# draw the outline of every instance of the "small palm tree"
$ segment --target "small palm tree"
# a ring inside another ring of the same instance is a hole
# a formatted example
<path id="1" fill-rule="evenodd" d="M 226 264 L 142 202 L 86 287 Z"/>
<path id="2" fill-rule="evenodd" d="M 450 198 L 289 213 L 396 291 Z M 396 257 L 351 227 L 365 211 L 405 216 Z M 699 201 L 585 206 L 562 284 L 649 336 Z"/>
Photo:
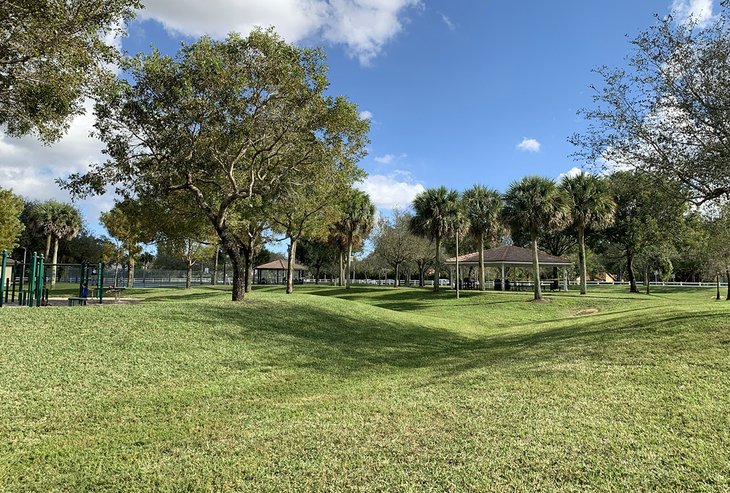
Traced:
<path id="1" fill-rule="evenodd" d="M 465 191 L 462 196 L 463 207 L 470 224 L 470 234 L 478 241 L 479 249 L 479 281 L 481 291 L 485 290 L 485 277 L 484 256 L 485 240 L 494 241 L 498 238 L 503 229 L 500 215 L 503 208 L 502 197 L 496 190 L 480 185 L 474 185 L 473 187 Z"/>
<path id="2" fill-rule="evenodd" d="M 540 284 L 539 262 L 537 244 L 538 232 L 543 231 L 557 230 L 565 226 L 568 221 L 568 214 L 565 197 L 562 192 L 551 179 L 535 176 L 529 176 L 511 184 L 504 196 L 503 220 L 515 231 L 528 233 L 531 240 L 534 283 L 534 300 L 543 299 Z"/>
<path id="3" fill-rule="evenodd" d="M 437 188 L 427 189 L 416 197 L 413 202 L 414 215 L 411 220 L 410 226 L 413 233 L 434 241 L 436 253 L 434 266 L 435 270 L 434 277 L 434 291 L 439 291 L 441 243 L 442 238 L 448 236 L 454 232 L 460 223 L 459 194 L 454 190 L 448 190 L 442 186 Z"/>
<path id="4" fill-rule="evenodd" d="M 82 220 L 79 211 L 71 205 L 51 200 L 38 205 L 36 215 L 38 224 L 44 233 L 48 235 L 47 250 L 50 249 L 50 238 L 54 240 L 53 245 L 53 249 L 51 281 L 51 287 L 55 286 L 57 274 L 58 248 L 60 240 L 71 239 L 75 237 L 81 229 L 82 225 Z"/>
<path id="5" fill-rule="evenodd" d="M 344 208 L 341 224 L 342 228 L 346 235 L 348 252 L 347 258 L 345 275 L 346 279 L 346 289 L 350 288 L 351 280 L 352 254 L 353 246 L 356 241 L 357 237 L 365 238 L 372 230 L 374 226 L 375 216 L 376 210 L 367 194 L 359 190 L 353 189 L 350 194 Z"/>
<path id="6" fill-rule="evenodd" d="M 610 226 L 613 222 L 616 207 L 605 180 L 586 173 L 580 173 L 572 177 L 566 176 L 561 181 L 560 188 L 564 191 L 568 201 L 569 212 L 573 223 L 577 231 L 579 248 L 579 260 L 581 272 L 580 294 L 587 294 L 587 275 L 585 245 L 585 233 L 586 229 L 600 230 Z"/>

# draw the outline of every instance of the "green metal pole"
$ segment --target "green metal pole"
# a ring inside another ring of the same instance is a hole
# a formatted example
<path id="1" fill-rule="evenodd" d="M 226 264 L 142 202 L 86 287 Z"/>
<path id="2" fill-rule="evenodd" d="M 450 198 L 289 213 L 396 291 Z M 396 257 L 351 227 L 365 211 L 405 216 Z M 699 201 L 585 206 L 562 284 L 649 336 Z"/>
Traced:
<path id="1" fill-rule="evenodd" d="M 29 273 L 28 290 L 27 302 L 27 306 L 31 307 L 33 306 L 34 296 L 33 297 L 35 287 L 36 275 L 36 268 L 38 259 L 36 251 L 34 252 L 32 257 L 31 268 Z"/>
<path id="2" fill-rule="evenodd" d="M 5 280 L 6 276 L 5 271 L 6 273 L 7 257 L 8 255 L 7 250 L 3 250 L 1 255 L 2 257 L 1 265 L 2 265 L 0 272 L 0 307 L 3 307 L 4 298 Z"/>
<path id="3" fill-rule="evenodd" d="M 85 280 L 86 274 L 86 263 L 82 261 L 80 269 L 79 282 L 79 292 L 78 296 L 81 297 L 83 296 L 83 288 Z"/>
<path id="4" fill-rule="evenodd" d="M 104 265 L 100 262 L 97 269 L 97 286 L 98 292 L 99 304 L 103 304 L 103 294 L 104 272 Z"/>
<path id="5" fill-rule="evenodd" d="M 43 253 L 39 257 L 39 261 L 37 267 L 38 271 L 36 285 L 36 291 L 35 295 L 36 301 L 36 306 L 41 306 L 41 302 L 43 289 L 44 285 L 44 274 L 45 276 L 44 263 L 45 259 Z"/>

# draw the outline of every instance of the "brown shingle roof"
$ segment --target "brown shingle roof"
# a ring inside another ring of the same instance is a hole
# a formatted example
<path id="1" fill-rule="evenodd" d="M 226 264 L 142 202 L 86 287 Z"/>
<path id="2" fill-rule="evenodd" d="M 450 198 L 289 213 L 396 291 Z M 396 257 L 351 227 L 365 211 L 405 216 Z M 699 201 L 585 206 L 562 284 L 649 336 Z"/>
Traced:
<path id="1" fill-rule="evenodd" d="M 264 264 L 255 267 L 256 270 L 287 270 L 287 260 L 280 259 Z M 294 270 L 308 270 L 308 267 L 300 264 L 294 263 Z"/>
<path id="2" fill-rule="evenodd" d="M 485 264 L 532 264 L 532 250 L 512 245 L 507 245 L 490 249 L 484 251 L 484 258 Z M 538 259 L 540 264 L 545 265 L 569 265 L 573 263 L 569 260 L 561 257 L 550 255 L 542 251 L 538 251 Z M 478 252 L 474 252 L 457 257 L 460 263 L 471 263 L 478 264 L 479 260 L 479 256 Z M 456 257 L 445 260 L 447 264 L 456 263 Z"/>

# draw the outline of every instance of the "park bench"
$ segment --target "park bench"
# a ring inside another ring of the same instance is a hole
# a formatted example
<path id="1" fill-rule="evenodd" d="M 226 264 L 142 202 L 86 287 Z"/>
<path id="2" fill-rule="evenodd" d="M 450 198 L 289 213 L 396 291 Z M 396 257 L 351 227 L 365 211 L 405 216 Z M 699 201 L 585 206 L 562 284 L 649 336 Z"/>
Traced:
<path id="1" fill-rule="evenodd" d="M 115 302 L 118 302 L 120 298 L 121 294 L 124 290 L 126 288 L 120 287 L 118 287 L 110 286 L 106 289 L 105 294 L 113 294 L 115 299 Z"/>
<path id="2" fill-rule="evenodd" d="M 79 297 L 69 297 L 68 300 L 68 306 L 76 306 L 74 305 L 86 306 L 87 304 L 87 298 Z"/>

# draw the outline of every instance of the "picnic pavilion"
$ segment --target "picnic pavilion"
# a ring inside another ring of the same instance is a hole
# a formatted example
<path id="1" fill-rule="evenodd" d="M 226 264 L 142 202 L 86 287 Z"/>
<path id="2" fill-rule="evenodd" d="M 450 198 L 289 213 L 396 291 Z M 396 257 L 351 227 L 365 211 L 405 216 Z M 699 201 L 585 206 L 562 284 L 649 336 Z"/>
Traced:
<path id="1" fill-rule="evenodd" d="M 273 261 L 254 267 L 254 277 L 257 281 L 257 284 L 281 284 L 286 282 L 287 272 L 287 261 L 283 259 Z M 308 267 L 300 264 L 294 263 L 294 283 L 303 283 L 304 277 Z"/>
<path id="2" fill-rule="evenodd" d="M 485 268 L 492 267 L 498 268 L 501 274 L 501 278 L 493 280 L 495 289 L 500 290 L 510 289 L 511 285 L 506 275 L 508 268 L 532 268 L 532 250 L 512 245 L 505 245 L 484 251 L 484 262 Z M 568 268 L 573 264 L 570 260 L 538 251 L 538 260 L 541 268 L 562 268 L 561 290 L 568 291 Z M 479 267 L 479 252 L 471 253 L 447 259 L 445 264 L 449 266 L 453 275 L 457 265 L 457 258 L 459 271 L 465 268 Z M 532 284 L 514 280 L 513 285 L 518 288 L 527 286 Z M 558 279 L 551 280 L 553 288 L 559 286 Z M 457 283 L 463 277 L 457 273 Z"/>

